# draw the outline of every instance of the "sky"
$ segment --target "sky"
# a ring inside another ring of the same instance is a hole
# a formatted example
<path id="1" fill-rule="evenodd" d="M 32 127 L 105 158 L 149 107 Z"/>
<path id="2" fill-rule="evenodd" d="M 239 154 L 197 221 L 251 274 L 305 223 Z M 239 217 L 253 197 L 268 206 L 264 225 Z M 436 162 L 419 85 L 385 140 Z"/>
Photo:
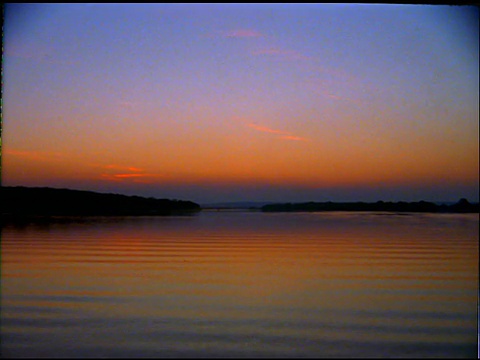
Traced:
<path id="1" fill-rule="evenodd" d="M 292 4 L 6 4 L 4 9 L 2 109 L 2 186 L 44 186 L 197 201 L 201 204 L 231 201 L 455 201 L 461 198 L 479 202 L 479 12 L 478 7 L 427 5 Z"/>

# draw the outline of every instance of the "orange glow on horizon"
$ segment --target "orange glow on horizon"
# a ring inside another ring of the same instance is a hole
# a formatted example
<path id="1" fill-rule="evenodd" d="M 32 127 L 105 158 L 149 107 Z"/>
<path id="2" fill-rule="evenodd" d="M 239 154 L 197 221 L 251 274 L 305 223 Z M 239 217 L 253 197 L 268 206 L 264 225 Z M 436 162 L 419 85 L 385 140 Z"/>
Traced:
<path id="1" fill-rule="evenodd" d="M 386 186 L 449 184 L 453 193 L 478 199 L 479 166 L 478 79 L 478 34 L 465 24 L 478 23 L 478 11 L 467 9 L 417 7 L 409 10 L 386 6 L 341 6 L 316 4 L 306 12 L 302 6 L 244 7 L 251 22 L 246 23 L 224 5 L 198 16 L 179 7 L 157 4 L 159 16 L 180 21 L 157 21 L 145 7 L 133 5 L 135 12 L 121 5 L 108 12 L 78 5 L 56 8 L 49 22 L 42 7 L 27 6 L 21 11 L 13 6 L 6 13 L 2 155 L 2 185 L 88 184 L 87 188 L 142 184 L 134 189 L 154 192 L 154 185 L 172 184 L 211 185 L 211 195 L 219 184 L 278 185 L 304 188 Z M 25 15 L 43 31 L 32 31 L 25 21 L 16 20 Z M 84 31 L 86 18 L 98 30 L 98 34 Z"/>
<path id="2" fill-rule="evenodd" d="M 81 155 L 68 156 L 65 154 L 52 156 L 47 152 L 4 149 L 3 165 L 10 170 L 3 175 L 4 182 L 10 183 L 30 179 L 33 172 L 37 181 L 47 181 L 53 175 L 66 179 L 78 179 L 120 182 L 139 181 L 152 184 L 231 184 L 235 183 L 289 185 L 310 188 L 321 187 L 366 186 L 378 184 L 389 184 L 394 185 L 432 183 L 449 183 L 478 181 L 478 172 L 468 171 L 453 162 L 449 164 L 445 159 L 426 158 L 422 161 L 422 154 L 405 153 L 401 154 L 385 154 L 372 152 L 366 149 L 357 149 L 353 152 L 346 149 L 342 152 L 333 153 L 320 149 L 311 142 L 297 141 L 276 143 L 277 139 L 272 137 L 268 142 L 269 148 L 254 142 L 245 147 L 245 152 L 236 151 L 234 144 L 216 152 L 206 149 L 191 155 L 188 148 L 182 153 L 177 151 L 171 158 L 167 157 L 155 164 L 152 159 L 144 158 L 141 166 L 134 164 L 117 165 L 112 163 L 104 165 L 88 160 L 83 160 Z M 475 156 L 470 156 L 471 168 L 475 169 Z M 277 151 L 281 147 L 283 152 Z M 297 142 L 303 147 L 299 148 Z"/>

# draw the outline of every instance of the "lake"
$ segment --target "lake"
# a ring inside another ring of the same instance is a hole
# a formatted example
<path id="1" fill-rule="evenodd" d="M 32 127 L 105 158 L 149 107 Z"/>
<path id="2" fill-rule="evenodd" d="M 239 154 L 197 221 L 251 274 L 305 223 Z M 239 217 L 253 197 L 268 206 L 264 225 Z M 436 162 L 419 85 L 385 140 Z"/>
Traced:
<path id="1" fill-rule="evenodd" d="M 96 217 L 21 226 L 8 225 L 2 229 L 1 258 L 1 357 L 355 357 L 477 357 L 477 308 L 479 272 L 479 214 L 403 214 L 381 213 L 268 213 L 241 211 L 204 211 L 194 216 L 155 217 Z"/>

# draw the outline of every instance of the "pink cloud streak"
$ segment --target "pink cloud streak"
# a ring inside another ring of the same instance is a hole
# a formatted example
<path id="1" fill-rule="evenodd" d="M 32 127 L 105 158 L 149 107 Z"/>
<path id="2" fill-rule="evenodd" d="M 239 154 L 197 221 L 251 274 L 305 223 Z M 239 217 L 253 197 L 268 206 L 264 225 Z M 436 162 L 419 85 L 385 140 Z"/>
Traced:
<path id="1" fill-rule="evenodd" d="M 302 137 L 294 136 L 283 136 L 280 138 L 285 140 L 302 141 L 308 141 L 308 139 Z"/>
<path id="2" fill-rule="evenodd" d="M 297 51 L 293 50 L 284 49 L 276 48 L 266 48 L 264 49 L 256 50 L 251 53 L 252 55 L 257 56 L 271 56 L 292 60 L 306 60 L 311 58 Z"/>
<path id="3" fill-rule="evenodd" d="M 144 169 L 132 166 L 124 166 L 113 164 L 102 166 L 104 170 L 100 175 L 100 179 L 108 181 L 113 181 L 117 182 L 122 181 L 129 181 L 146 183 L 150 183 L 157 179 L 163 176 L 159 174 L 150 173 L 146 173 Z"/>
<path id="4" fill-rule="evenodd" d="M 303 141 L 308 141 L 308 139 L 303 137 L 296 136 L 289 132 L 285 131 L 272 129 L 267 127 L 250 123 L 246 124 L 246 126 L 248 126 L 258 131 L 274 134 L 279 135 L 284 135 L 277 138 L 284 140 Z"/>
<path id="5" fill-rule="evenodd" d="M 59 160 L 65 158 L 63 154 L 58 152 L 44 151 L 30 151 L 11 149 L 4 149 L 3 152 L 4 154 L 13 156 L 20 157 L 32 160 L 44 161 Z"/>
<path id="6" fill-rule="evenodd" d="M 4 55 L 16 58 L 29 60 L 36 62 L 53 64 L 66 65 L 71 65 L 75 62 L 69 61 L 61 60 L 57 58 L 54 51 L 48 46 L 39 44 L 34 44 L 10 43 L 4 47 Z"/>
<path id="7" fill-rule="evenodd" d="M 217 31 L 209 34 L 203 35 L 203 37 L 210 38 L 221 38 L 231 39 L 254 38 L 258 38 L 267 36 L 260 32 L 253 29 L 233 29 L 235 30 L 221 31 Z"/>
<path id="8" fill-rule="evenodd" d="M 276 134 L 282 134 L 287 135 L 290 133 L 283 131 L 279 130 L 275 130 L 267 127 L 250 123 L 246 125 L 258 131 L 259 131 L 271 133 Z"/>
<path id="9" fill-rule="evenodd" d="M 105 166 L 106 169 L 113 169 L 125 171 L 143 172 L 145 170 L 140 168 L 129 166 L 123 166 L 114 164 L 110 164 Z"/>
<path id="10" fill-rule="evenodd" d="M 261 37 L 265 36 L 261 33 L 255 30 L 249 29 L 238 29 L 236 30 L 229 31 L 223 33 L 223 37 L 230 38 L 255 38 Z"/>

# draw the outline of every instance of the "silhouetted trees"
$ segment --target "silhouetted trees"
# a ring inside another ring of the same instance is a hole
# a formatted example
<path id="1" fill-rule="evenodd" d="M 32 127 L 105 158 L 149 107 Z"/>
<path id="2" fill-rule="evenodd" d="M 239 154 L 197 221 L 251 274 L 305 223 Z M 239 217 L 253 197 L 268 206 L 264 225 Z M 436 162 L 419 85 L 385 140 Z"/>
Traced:
<path id="1" fill-rule="evenodd" d="M 271 204 L 263 206 L 261 210 L 265 212 L 287 212 L 302 211 L 306 212 L 333 211 L 376 211 L 399 212 L 415 212 L 444 213 L 475 213 L 479 212 L 479 203 L 471 204 L 466 199 L 462 199 L 454 205 L 440 205 L 430 202 L 423 201 L 415 202 L 389 202 L 379 201 L 374 203 L 356 202 L 344 202 L 340 203 L 326 202 L 287 203 Z"/>
<path id="2" fill-rule="evenodd" d="M 0 200 L 2 215 L 11 215 L 15 216 L 34 215 L 50 216 L 61 215 L 81 215 L 85 216 L 102 215 L 163 215 L 182 214 L 196 212 L 201 210 L 200 206 L 194 202 L 188 201 L 148 198 L 136 196 L 130 196 L 115 194 L 109 194 L 86 191 L 64 189 L 17 187 L 0 187 Z"/>

